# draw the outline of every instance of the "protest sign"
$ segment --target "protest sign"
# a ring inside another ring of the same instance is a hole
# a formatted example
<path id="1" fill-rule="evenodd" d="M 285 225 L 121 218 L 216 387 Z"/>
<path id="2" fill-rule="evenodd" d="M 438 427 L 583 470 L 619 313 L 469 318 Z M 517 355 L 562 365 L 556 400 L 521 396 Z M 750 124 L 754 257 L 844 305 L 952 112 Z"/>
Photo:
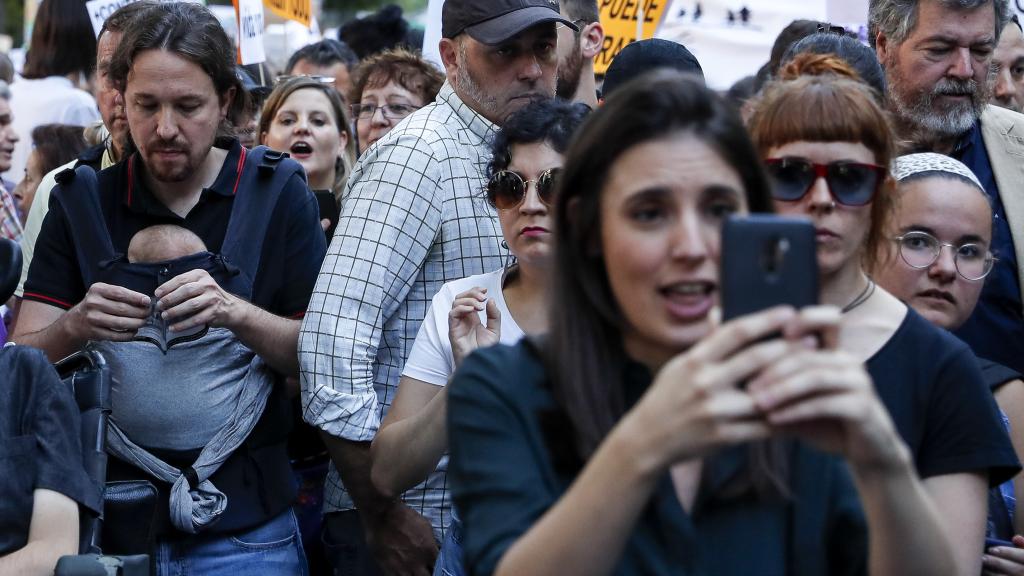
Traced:
<path id="1" fill-rule="evenodd" d="M 642 32 L 642 38 L 652 38 L 665 16 L 667 7 L 671 0 L 599 0 L 600 20 L 605 32 L 603 48 L 594 61 L 595 74 L 604 74 L 612 60 L 626 45 L 638 39 L 638 33 Z"/>
<path id="2" fill-rule="evenodd" d="M 297 22 L 308 28 L 311 22 L 312 12 L 311 0 L 264 0 L 264 4 L 276 15 L 287 20 L 292 20 Z"/>
<path id="3" fill-rule="evenodd" d="M 94 32 L 98 37 L 104 23 L 111 14 L 123 6 L 139 1 L 140 0 L 91 0 L 85 3 L 88 12 L 94 29 Z M 184 1 L 190 1 L 205 4 L 204 0 L 181 0 Z M 174 0 L 163 0 L 166 1 L 176 1 Z"/>
<path id="4" fill-rule="evenodd" d="M 234 0 L 237 17 L 239 62 L 243 65 L 260 63 L 266 60 L 264 41 L 264 17 L 262 0 Z"/>

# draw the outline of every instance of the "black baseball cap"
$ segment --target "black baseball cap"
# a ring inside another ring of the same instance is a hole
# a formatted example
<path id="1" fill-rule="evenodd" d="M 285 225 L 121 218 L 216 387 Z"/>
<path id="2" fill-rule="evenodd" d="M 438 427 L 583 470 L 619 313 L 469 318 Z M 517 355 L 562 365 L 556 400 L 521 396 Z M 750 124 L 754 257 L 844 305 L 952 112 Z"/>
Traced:
<path id="1" fill-rule="evenodd" d="M 661 39 L 647 39 L 628 44 L 613 59 L 606 72 L 602 90 L 602 97 L 607 98 L 609 94 L 624 84 L 648 71 L 659 68 L 669 68 L 696 75 L 704 79 L 702 68 L 694 55 L 683 45 L 672 41 Z"/>
<path id="2" fill-rule="evenodd" d="M 484 44 L 495 45 L 506 41 L 534 25 L 551 22 L 561 23 L 578 32 L 578 26 L 561 16 L 558 0 L 445 0 L 442 11 L 442 37 L 450 39 L 464 32 L 474 39 Z"/>

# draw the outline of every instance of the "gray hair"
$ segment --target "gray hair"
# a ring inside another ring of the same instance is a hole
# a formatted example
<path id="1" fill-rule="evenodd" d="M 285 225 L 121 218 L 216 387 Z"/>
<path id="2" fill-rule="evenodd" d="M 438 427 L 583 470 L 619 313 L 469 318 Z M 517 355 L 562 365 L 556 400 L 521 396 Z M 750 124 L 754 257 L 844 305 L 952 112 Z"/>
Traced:
<path id="1" fill-rule="evenodd" d="M 870 44 L 874 49 L 878 33 L 882 32 L 890 42 L 901 43 L 916 29 L 918 14 L 918 6 L 922 0 L 870 0 L 868 17 Z M 1003 29 L 1010 18 L 1009 0 L 924 0 L 938 2 L 946 8 L 958 11 L 973 10 L 990 2 L 994 5 L 995 19 L 994 35 L 997 43 Z"/>

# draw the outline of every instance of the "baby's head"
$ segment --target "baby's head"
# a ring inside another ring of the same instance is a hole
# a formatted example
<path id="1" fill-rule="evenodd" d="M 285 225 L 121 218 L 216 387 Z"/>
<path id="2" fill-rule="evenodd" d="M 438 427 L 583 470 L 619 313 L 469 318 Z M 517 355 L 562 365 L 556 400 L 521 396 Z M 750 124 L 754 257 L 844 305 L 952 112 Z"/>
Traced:
<path id="1" fill-rule="evenodd" d="M 207 250 L 205 244 L 197 235 L 183 227 L 172 225 L 156 225 L 145 228 L 134 235 L 129 244 L 127 255 L 129 263 L 151 263 L 167 261 L 205 251 Z"/>

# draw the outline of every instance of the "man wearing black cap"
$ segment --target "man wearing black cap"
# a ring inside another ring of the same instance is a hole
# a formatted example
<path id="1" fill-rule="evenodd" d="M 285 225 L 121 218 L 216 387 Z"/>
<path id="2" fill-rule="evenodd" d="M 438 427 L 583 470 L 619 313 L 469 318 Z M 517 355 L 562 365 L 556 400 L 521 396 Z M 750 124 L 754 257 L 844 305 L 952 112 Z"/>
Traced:
<path id="1" fill-rule="evenodd" d="M 576 27 L 561 15 L 556 0 L 447 0 L 443 8 L 440 52 L 448 78 L 434 102 L 417 111 L 365 151 L 350 177 L 338 225 L 303 324 L 299 343 L 305 421 L 321 428 L 333 462 L 325 490 L 325 539 L 341 574 L 423 574 L 432 567 L 441 535 L 451 519 L 450 499 L 445 490 L 446 457 L 424 482 L 402 495 L 382 493 L 370 482 L 370 443 L 395 392 L 404 364 L 433 295 L 448 281 L 500 269 L 508 255 L 495 214 L 481 199 L 490 140 L 504 119 L 533 100 L 555 96 L 558 26 Z M 364 541 L 368 543 L 374 562 L 369 559 Z"/>

